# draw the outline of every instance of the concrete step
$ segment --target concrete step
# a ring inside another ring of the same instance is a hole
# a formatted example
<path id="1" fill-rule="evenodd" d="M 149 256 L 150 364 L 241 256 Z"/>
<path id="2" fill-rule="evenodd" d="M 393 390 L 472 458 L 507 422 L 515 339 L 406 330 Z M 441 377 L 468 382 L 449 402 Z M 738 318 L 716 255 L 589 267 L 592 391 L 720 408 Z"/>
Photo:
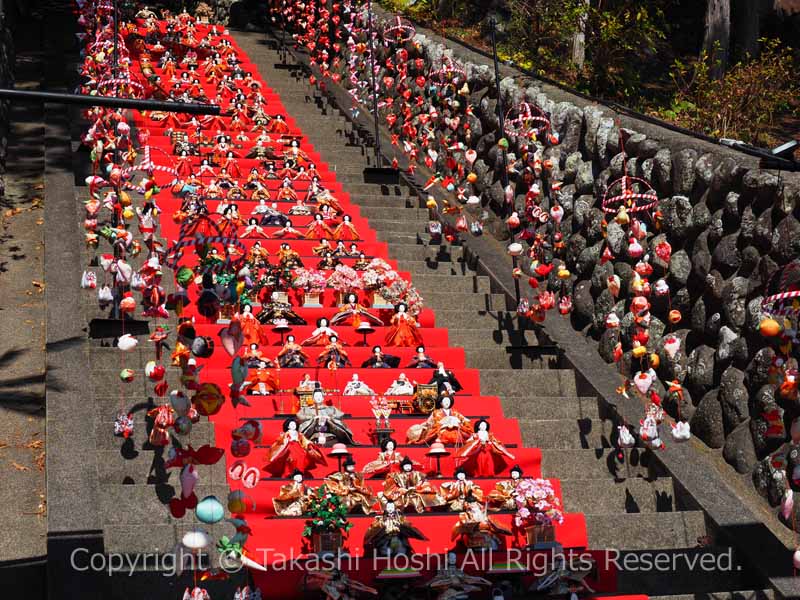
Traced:
<path id="1" fill-rule="evenodd" d="M 463 292 L 490 293 L 490 281 L 488 277 L 484 276 L 477 276 L 468 274 L 463 276 L 451 275 L 425 274 L 419 274 L 412 277 L 413 284 L 422 291 L 424 296 L 424 291 L 430 291 L 451 290 L 455 292 Z"/>
<path id="2" fill-rule="evenodd" d="M 420 232 L 425 230 L 425 224 L 415 220 L 410 221 L 400 220 L 396 220 L 370 219 L 370 227 L 377 232 L 415 233 Z"/>
<path id="3" fill-rule="evenodd" d="M 363 194 L 368 195 L 401 196 L 406 197 L 409 193 L 407 187 L 400 185 L 394 185 L 357 183 L 353 183 L 347 186 L 347 190 L 350 194 L 359 195 Z"/>
<path id="4" fill-rule="evenodd" d="M 697 546 L 697 539 L 706 535 L 706 526 L 703 513 L 699 511 L 679 511 L 681 512 L 662 513 L 656 518 L 651 514 L 646 513 L 608 514 L 585 514 L 590 548 L 594 549 L 639 550 L 653 549 L 658 550 L 693 548 Z"/>
<path id="5" fill-rule="evenodd" d="M 578 479 L 561 482 L 564 511 L 573 512 L 613 515 L 623 513 L 662 513 L 675 511 L 675 496 L 672 479 L 667 477 L 650 481 L 640 478 L 634 478 L 619 482 L 608 479 Z"/>
<path id="6" fill-rule="evenodd" d="M 390 243 L 389 250 L 389 256 L 396 260 L 428 261 L 429 260 L 445 262 L 450 261 L 457 261 L 462 259 L 464 255 L 464 249 L 460 246 L 453 246 L 446 244 L 441 245 L 421 243 L 419 234 L 412 239 L 411 236 L 402 236 L 408 238 L 402 243 Z M 379 234 L 378 239 L 382 238 Z"/>
<path id="7" fill-rule="evenodd" d="M 502 400 L 504 416 L 522 419 L 598 419 L 600 415 L 599 400 L 595 397 L 577 397 L 561 396 L 555 397 L 527 395 L 523 396 L 504 396 Z"/>
<path id="8" fill-rule="evenodd" d="M 589 449 L 594 448 L 612 448 L 611 437 L 613 427 L 610 422 L 592 418 L 572 419 L 559 419 L 539 420 L 528 418 L 522 418 L 519 422 L 523 442 L 526 446 L 544 448 L 556 448 L 560 449 L 579 448 Z M 528 373 L 537 373 L 537 371 L 528 371 Z M 552 371 L 542 371 L 547 374 Z"/>
<path id="9" fill-rule="evenodd" d="M 432 293 L 427 293 L 424 298 L 424 305 L 433 309 L 438 310 L 442 308 L 451 308 L 456 306 L 464 309 L 485 310 L 504 310 L 506 306 L 506 298 L 504 294 L 480 294 L 472 293 L 454 294 L 446 292 L 434 292 Z"/>
<path id="10" fill-rule="evenodd" d="M 364 214 L 364 208 L 395 208 L 400 206 L 408 208 L 417 208 L 419 203 L 419 199 L 413 196 L 385 196 L 378 193 L 373 195 L 363 195 L 356 197 L 351 197 L 351 202 L 359 206 L 362 214 Z"/>
<path id="11" fill-rule="evenodd" d="M 461 276 L 469 274 L 476 274 L 470 269 L 468 264 L 460 260 L 452 261 L 446 256 L 447 260 L 432 260 L 409 261 L 408 260 L 398 261 L 398 266 L 400 270 L 409 272 L 413 275 L 418 274 L 436 274 L 457 275 Z"/>
<path id="12" fill-rule="evenodd" d="M 109 523 L 104 528 L 104 553 L 109 554 L 149 554 L 151 565 L 153 553 L 167 553 L 172 552 L 180 542 L 185 533 L 199 529 L 205 531 L 212 540 L 218 540 L 224 535 L 230 537 L 236 533 L 233 525 L 225 521 L 210 525 L 198 522 L 192 511 L 188 511 L 186 515 L 180 520 L 174 520 L 169 524 L 132 523 L 126 524 L 117 524 Z M 217 566 L 216 551 L 213 544 L 208 548 L 209 564 Z"/>
<path id="13" fill-rule="evenodd" d="M 517 346 L 521 345 L 534 346 L 539 344 L 534 331 L 525 331 L 524 333 L 499 330 L 492 331 L 490 335 L 485 331 L 478 329 L 462 329 L 450 329 L 448 333 L 450 345 L 468 350 L 491 348 L 499 348 L 504 350 L 506 346 Z M 505 368 L 496 370 L 505 370 Z"/>
<path id="14" fill-rule="evenodd" d="M 494 312 L 454 309 L 438 309 L 435 314 L 437 327 L 469 329 L 479 329 L 484 330 L 489 334 L 494 331 L 519 331 L 516 314 L 503 311 Z M 412 277 L 412 281 L 417 278 Z"/>
<path id="15" fill-rule="evenodd" d="M 113 435 L 113 421 L 98 423 L 95 426 L 97 437 L 97 450 L 104 451 L 119 449 L 121 453 L 136 450 L 143 451 L 151 450 L 155 447 L 150 445 L 148 440 L 149 430 L 143 422 L 134 427 L 134 434 L 126 440 Z M 173 429 L 169 430 L 170 438 L 177 441 L 183 446 L 190 445 L 196 448 L 206 444 L 215 444 L 214 427 L 213 422 L 201 421 L 193 424 L 190 432 L 186 435 L 176 435 Z"/>
<path id="16" fill-rule="evenodd" d="M 408 221 L 429 221 L 429 211 L 424 208 L 399 208 L 392 206 L 386 206 L 384 207 L 361 207 L 361 214 L 372 222 L 373 219 L 377 220 L 390 219 Z"/>
<path id="17" fill-rule="evenodd" d="M 618 450 L 611 448 L 583 449 L 544 449 L 542 451 L 542 472 L 544 477 L 558 478 L 562 482 L 575 479 L 599 479 L 608 478 L 620 480 L 642 477 L 649 479 L 667 476 L 649 450 L 638 448 Z"/>
<path id="18" fill-rule="evenodd" d="M 743 590 L 739 591 L 723 591 L 695 592 L 687 594 L 661 595 L 649 595 L 650 600 L 774 600 L 776 594 L 771 590 Z"/>
<path id="19" fill-rule="evenodd" d="M 505 348 L 491 342 L 487 346 L 485 342 L 481 347 L 465 347 L 465 355 L 467 367 L 481 369 L 545 369 L 555 367 L 555 359 L 547 356 L 536 356 L 531 353 L 519 350 L 509 351 Z"/>
<path id="20" fill-rule="evenodd" d="M 521 371 L 484 369 L 481 373 L 481 390 L 483 394 L 502 396 L 508 395 L 517 396 L 526 394 L 534 389 L 538 395 L 553 396 L 576 396 L 576 384 L 574 371 L 568 369 L 536 370 Z"/>

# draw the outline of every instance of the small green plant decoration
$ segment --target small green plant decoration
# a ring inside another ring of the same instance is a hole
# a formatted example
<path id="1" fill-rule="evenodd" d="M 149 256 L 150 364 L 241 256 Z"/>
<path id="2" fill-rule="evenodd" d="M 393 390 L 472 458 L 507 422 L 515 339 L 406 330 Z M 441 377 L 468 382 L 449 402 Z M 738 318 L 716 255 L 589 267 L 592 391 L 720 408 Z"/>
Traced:
<path id="1" fill-rule="evenodd" d="M 310 495 L 308 507 L 306 513 L 309 517 L 306 521 L 306 525 L 303 531 L 303 537 L 311 539 L 314 533 L 340 533 L 345 534 L 352 526 L 347 517 L 347 508 L 341 497 L 329 492 L 324 484 L 318 488 L 314 494 Z"/>

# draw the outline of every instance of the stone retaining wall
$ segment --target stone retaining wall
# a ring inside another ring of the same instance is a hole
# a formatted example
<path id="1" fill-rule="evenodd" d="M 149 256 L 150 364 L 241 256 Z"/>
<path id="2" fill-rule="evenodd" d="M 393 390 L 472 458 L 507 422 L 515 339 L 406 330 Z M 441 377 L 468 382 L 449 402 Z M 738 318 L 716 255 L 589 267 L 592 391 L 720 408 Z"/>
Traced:
<path id="1" fill-rule="evenodd" d="M 693 433 L 711 448 L 720 449 L 726 461 L 740 473 L 752 473 L 756 487 L 773 505 L 779 502 L 787 484 L 784 471 L 770 468 L 771 460 L 793 459 L 788 431 L 800 411 L 796 400 L 780 396 L 772 368 L 775 349 L 759 334 L 760 303 L 776 273 L 800 256 L 800 176 L 759 169 L 755 158 L 644 122 L 615 115 L 610 109 L 583 100 L 504 66 L 500 88 L 505 108 L 524 101 L 537 105 L 549 116 L 561 143 L 540 150 L 554 163 L 553 176 L 564 183 L 557 197 L 565 212 L 561 226 L 566 247 L 564 257 L 571 276 L 567 284 L 573 300 L 572 322 L 576 329 L 598 340 L 601 357 L 629 378 L 640 369 L 630 352 L 634 326 L 629 304 L 636 260 L 628 255 L 626 231 L 600 210 L 600 202 L 609 184 L 626 173 L 650 181 L 659 197 L 657 222 L 649 222 L 647 235 L 640 242 L 655 269 L 650 281 L 663 278 L 670 290 L 665 296 L 650 295 L 652 317 L 646 349 L 660 358 L 653 387 L 669 414 L 689 421 Z M 510 238 L 502 217 L 508 214 L 501 177 L 503 166 L 493 68 L 484 56 L 419 30 L 413 44 L 406 44 L 410 60 L 422 56 L 428 65 L 440 65 L 443 55 L 457 60 L 466 68 L 469 90 L 471 138 L 457 137 L 479 156 L 471 168 L 478 180 L 465 184 L 463 197 L 479 196 L 483 206 L 493 212 L 485 222 L 486 230 L 502 241 Z M 672 357 L 664 348 L 669 310 L 680 310 L 683 319 L 671 329 L 681 347 Z M 451 131 L 430 141 L 439 156 L 430 169 L 446 176 L 452 172 L 444 160 L 447 153 L 441 138 L 459 135 Z M 515 207 L 522 214 L 528 185 L 521 176 L 511 173 Z M 652 249 L 664 239 L 673 247 L 668 264 L 655 257 Z M 606 284 L 609 275 L 620 277 L 620 292 L 615 298 Z M 606 317 L 613 311 L 620 320 L 619 328 L 606 328 Z M 620 340 L 625 351 L 618 365 L 613 364 L 614 349 Z M 519 156 L 522 148 L 510 138 L 509 157 Z M 605 263 L 600 259 L 606 244 L 616 258 Z M 625 154 L 621 153 L 619 127 L 626 132 Z M 382 96 L 397 95 L 393 88 L 383 88 Z M 389 55 L 382 49 L 379 64 Z M 550 283 L 561 285 L 552 273 Z M 545 198 L 542 209 L 551 209 Z"/>

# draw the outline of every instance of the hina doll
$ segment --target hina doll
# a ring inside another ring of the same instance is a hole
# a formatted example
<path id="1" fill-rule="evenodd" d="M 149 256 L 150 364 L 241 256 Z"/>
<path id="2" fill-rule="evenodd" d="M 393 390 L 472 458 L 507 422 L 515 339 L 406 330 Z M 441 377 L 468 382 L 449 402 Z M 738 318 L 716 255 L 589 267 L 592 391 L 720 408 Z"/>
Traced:
<path id="1" fill-rule="evenodd" d="M 250 376 L 245 385 L 245 393 L 255 395 L 267 395 L 276 392 L 280 389 L 278 376 L 269 369 L 275 365 L 271 361 L 261 360 L 257 365 L 256 369 L 249 372 Z"/>
<path id="2" fill-rule="evenodd" d="M 302 233 L 296 229 L 292 226 L 292 222 L 287 218 L 284 223 L 283 227 L 276 231 L 273 235 L 278 238 L 284 238 L 299 239 L 303 237 Z"/>
<path id="3" fill-rule="evenodd" d="M 405 373 L 401 373 L 398 377 L 386 390 L 385 395 L 390 396 L 411 396 L 414 392 L 414 387 L 411 382 L 409 382 Z"/>
<path id="4" fill-rule="evenodd" d="M 381 346 L 373 346 L 371 357 L 362 363 L 361 368 L 397 368 L 399 365 L 399 357 L 394 356 L 383 353 Z"/>
<path id="5" fill-rule="evenodd" d="M 317 358 L 318 365 L 329 367 L 334 364 L 336 368 L 344 368 L 352 365 L 348 355 L 338 340 L 338 336 L 333 335 L 324 349 Z"/>
<path id="6" fill-rule="evenodd" d="M 371 262 L 365 257 L 364 253 L 359 253 L 357 260 L 353 264 L 353 269 L 357 271 L 364 271 L 368 269 Z"/>
<path id="7" fill-rule="evenodd" d="M 461 445 L 473 434 L 473 428 L 469 419 L 465 417 L 459 412 L 452 408 L 452 401 L 450 397 L 444 396 L 437 401 L 438 406 L 423 423 L 410 426 L 407 433 L 407 441 L 412 444 L 429 444 L 437 440 L 448 445 Z"/>
<path id="8" fill-rule="evenodd" d="M 256 167 L 253 167 L 248 174 L 246 182 L 243 188 L 253 190 L 263 183 L 263 179 Z"/>
<path id="9" fill-rule="evenodd" d="M 317 320 L 317 328 L 312 332 L 311 336 L 302 342 L 302 346 L 326 346 L 330 344 L 332 338 L 338 338 L 338 337 L 335 331 L 329 327 L 329 321 L 323 317 Z"/>
<path id="10" fill-rule="evenodd" d="M 291 181 L 287 179 L 282 182 L 282 184 L 277 193 L 277 200 L 281 201 L 292 202 L 296 201 L 298 198 L 296 193 L 292 187 Z"/>
<path id="11" fill-rule="evenodd" d="M 290 245 L 287 243 L 282 244 L 277 253 L 279 264 L 283 269 L 294 269 L 303 267 L 303 264 L 300 258 L 299 253 L 291 249 Z"/>
<path id="12" fill-rule="evenodd" d="M 364 538 L 364 545 L 366 553 L 370 553 L 375 556 L 408 556 L 413 552 L 409 541 L 410 539 L 427 540 L 426 536 L 415 527 L 407 522 L 404 516 L 393 502 L 387 502 L 383 508 L 383 514 L 376 516 L 366 531 Z"/>
<path id="13" fill-rule="evenodd" d="M 364 321 L 368 321 L 373 325 L 380 326 L 384 325 L 381 319 L 367 311 L 365 307 L 358 303 L 358 299 L 357 295 L 353 293 L 346 294 L 345 303 L 330 320 L 333 325 L 340 324 L 352 325 L 354 327 L 358 327 Z"/>
<path id="14" fill-rule="evenodd" d="M 179 177 L 183 178 L 187 178 L 191 175 L 193 171 L 192 164 L 192 158 L 184 149 L 180 154 L 176 162 L 176 169 Z"/>
<path id="15" fill-rule="evenodd" d="M 251 343 L 248 347 L 243 356 L 245 363 L 248 367 L 257 368 L 259 363 L 264 360 L 266 360 L 259 348 L 259 343 Z"/>
<path id="16" fill-rule="evenodd" d="M 426 355 L 424 346 L 417 346 L 416 353 L 412 358 L 407 368 L 436 368 L 437 364 L 434 360 Z"/>
<path id="17" fill-rule="evenodd" d="M 324 254 L 322 259 L 318 262 L 317 267 L 318 270 L 334 270 L 342 262 L 329 251 L 326 251 Z"/>
<path id="18" fill-rule="evenodd" d="M 521 468 L 515 465 L 510 471 L 510 479 L 500 481 L 495 484 L 495 488 L 487 495 L 488 502 L 490 510 L 498 511 L 503 510 L 516 510 L 517 508 L 515 497 L 516 488 L 522 478 L 523 472 Z"/>
<path id="19" fill-rule="evenodd" d="M 359 379 L 358 373 L 354 373 L 351 379 L 347 384 L 343 392 L 343 395 L 348 396 L 368 396 L 375 395 L 375 392 L 369 386 Z"/>
<path id="20" fill-rule="evenodd" d="M 490 427 L 488 421 L 481 419 L 476 423 L 473 434 L 457 452 L 455 456 L 456 462 L 461 464 L 464 469 L 474 477 L 495 477 L 505 469 L 507 464 L 507 459 L 514 460 L 514 456 L 490 433 Z"/>
<path id="21" fill-rule="evenodd" d="M 463 511 L 459 515 L 459 520 L 453 528 L 451 538 L 453 540 L 467 540 L 482 535 L 487 539 L 489 548 L 495 550 L 503 546 L 502 537 L 513 535 L 508 527 L 489 516 L 482 503 L 476 496 L 469 492 L 465 498 Z M 464 544 L 469 546 L 473 544 Z"/>
<path id="22" fill-rule="evenodd" d="M 275 324 L 276 322 L 283 321 L 296 325 L 305 325 L 306 321 L 292 309 L 291 304 L 277 301 L 275 292 L 273 292 L 269 302 L 263 306 L 257 317 L 260 323 L 265 324 Z"/>
<path id="23" fill-rule="evenodd" d="M 268 266 L 269 262 L 269 253 L 267 249 L 263 247 L 259 241 L 256 241 L 251 247 L 248 253 L 248 260 L 253 266 L 258 267 Z"/>
<path id="24" fill-rule="evenodd" d="M 314 218 L 308 226 L 304 237 L 307 239 L 320 239 L 333 237 L 334 233 L 326 223 L 324 222 L 321 214 L 317 213 Z"/>
<path id="25" fill-rule="evenodd" d="M 483 502 L 484 498 L 484 494 L 482 489 L 472 481 L 468 479 L 468 473 L 461 466 L 455 470 L 455 481 L 444 482 L 440 487 L 440 493 L 451 511 L 459 512 L 465 510 L 467 499 L 470 494 L 478 502 Z"/>
<path id="26" fill-rule="evenodd" d="M 456 378 L 452 371 L 445 369 L 444 363 L 440 361 L 436 366 L 436 370 L 428 384 L 436 384 L 440 395 L 445 394 L 449 394 L 451 395 L 463 389 L 461 385 Z"/>
<path id="27" fill-rule="evenodd" d="M 250 218 L 246 227 L 239 237 L 244 238 L 259 238 L 266 239 L 270 237 L 259 223 L 258 219 L 254 218 Z"/>
<path id="28" fill-rule="evenodd" d="M 303 351 L 302 346 L 297 344 L 293 335 L 289 335 L 277 357 L 278 364 L 283 368 L 300 368 L 305 367 L 309 358 L 308 354 Z"/>
<path id="29" fill-rule="evenodd" d="M 297 414 L 300 423 L 299 428 L 300 433 L 310 439 L 316 440 L 319 445 L 326 445 L 336 442 L 352 445 L 356 445 L 352 431 L 343 421 L 344 413 L 336 407 L 325 404 L 324 393 L 320 384 L 316 383 L 312 398 L 312 404 L 301 406 Z"/>
<path id="30" fill-rule="evenodd" d="M 249 303 L 245 303 L 242 307 L 241 312 L 236 314 L 235 317 L 238 318 L 244 338 L 244 343 L 248 346 L 255 344 L 260 345 L 266 345 L 268 342 L 267 336 L 263 329 L 261 324 L 252 311 L 252 307 Z"/>
<path id="31" fill-rule="evenodd" d="M 304 474 L 308 473 L 319 465 L 327 465 L 327 461 L 318 447 L 299 431 L 299 422 L 297 418 L 291 417 L 283 423 L 283 431 L 276 439 L 270 448 L 268 456 L 268 462 L 264 469 L 274 477 L 285 477 L 297 470 Z"/>
<path id="32" fill-rule="evenodd" d="M 289 149 L 283 153 L 285 162 L 289 162 L 294 165 L 308 164 L 309 160 L 308 156 L 304 151 L 300 149 L 298 140 L 295 139 L 291 141 Z"/>
<path id="33" fill-rule="evenodd" d="M 356 241 L 361 239 L 355 227 L 352 223 L 350 215 L 345 215 L 342 222 L 335 228 L 333 237 L 337 240 Z"/>
<path id="34" fill-rule="evenodd" d="M 313 493 L 313 489 L 306 487 L 303 482 L 303 474 L 299 469 L 295 469 L 291 475 L 292 479 L 290 483 L 281 486 L 278 496 L 273 497 L 272 501 L 275 512 L 278 516 L 289 517 L 297 517 L 301 516 L 305 513 L 309 503 L 309 496 Z"/>
<path id="35" fill-rule="evenodd" d="M 289 127 L 283 118 L 283 116 L 277 113 L 269 123 L 266 128 L 267 132 L 281 135 L 289 133 Z"/>
<path id="36" fill-rule="evenodd" d="M 237 204 L 230 204 L 225 210 L 222 216 L 222 219 L 219 224 L 222 235 L 230 237 L 238 237 L 237 235 L 239 228 L 244 224 L 243 220 L 239 214 Z"/>
<path id="37" fill-rule="evenodd" d="M 327 490 L 343 499 L 348 513 L 355 513 L 357 508 L 366 515 L 372 514 L 372 507 L 376 503 L 376 499 L 370 487 L 366 484 L 363 476 L 355 470 L 356 464 L 352 456 L 348 456 L 344 463 L 344 471 L 335 473 L 326 477 L 325 484 Z"/>
<path id="38" fill-rule="evenodd" d="M 390 502 L 394 503 L 403 510 L 412 509 L 421 514 L 426 509 L 443 506 L 444 502 L 440 495 L 422 472 L 414 470 L 413 462 L 407 457 L 401 463 L 401 471 L 387 474 L 384 481 L 383 490 L 377 495 L 382 507 Z"/>
<path id="39" fill-rule="evenodd" d="M 408 307 L 406 303 L 402 302 L 396 306 L 395 313 L 392 317 L 390 322 L 391 326 L 387 333 L 385 343 L 390 346 L 407 347 L 420 346 L 423 342 L 422 337 L 418 330 L 419 324 L 414 317 L 407 312 Z"/>
<path id="40" fill-rule="evenodd" d="M 295 203 L 295 204 L 290 207 L 287 213 L 294 216 L 307 216 L 312 213 L 311 209 L 306 205 L 302 199 L 298 198 Z"/>
<path id="41" fill-rule="evenodd" d="M 388 438 L 383 440 L 380 446 L 381 450 L 375 460 L 370 462 L 364 467 L 363 474 L 368 477 L 383 477 L 391 473 L 400 471 L 400 465 L 406 459 L 400 452 L 396 451 L 396 444 L 393 439 Z M 420 465 L 412 461 L 412 465 L 416 467 L 420 467 Z"/>
<path id="42" fill-rule="evenodd" d="M 320 244 L 312 248 L 312 253 L 316 256 L 323 256 L 329 252 L 335 256 L 333 252 L 334 247 L 330 245 L 329 241 L 324 238 L 320 240 Z"/>

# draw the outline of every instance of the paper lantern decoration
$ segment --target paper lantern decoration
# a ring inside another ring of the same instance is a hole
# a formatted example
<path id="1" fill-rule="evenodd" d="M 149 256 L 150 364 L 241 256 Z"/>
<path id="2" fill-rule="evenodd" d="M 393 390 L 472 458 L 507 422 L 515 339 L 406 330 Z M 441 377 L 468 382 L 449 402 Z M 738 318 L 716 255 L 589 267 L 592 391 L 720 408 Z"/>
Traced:
<path id="1" fill-rule="evenodd" d="M 202 499 L 196 506 L 195 511 L 197 518 L 202 522 L 208 524 L 213 524 L 221 521 L 224 517 L 224 508 L 221 502 L 215 496 L 211 495 Z"/>

